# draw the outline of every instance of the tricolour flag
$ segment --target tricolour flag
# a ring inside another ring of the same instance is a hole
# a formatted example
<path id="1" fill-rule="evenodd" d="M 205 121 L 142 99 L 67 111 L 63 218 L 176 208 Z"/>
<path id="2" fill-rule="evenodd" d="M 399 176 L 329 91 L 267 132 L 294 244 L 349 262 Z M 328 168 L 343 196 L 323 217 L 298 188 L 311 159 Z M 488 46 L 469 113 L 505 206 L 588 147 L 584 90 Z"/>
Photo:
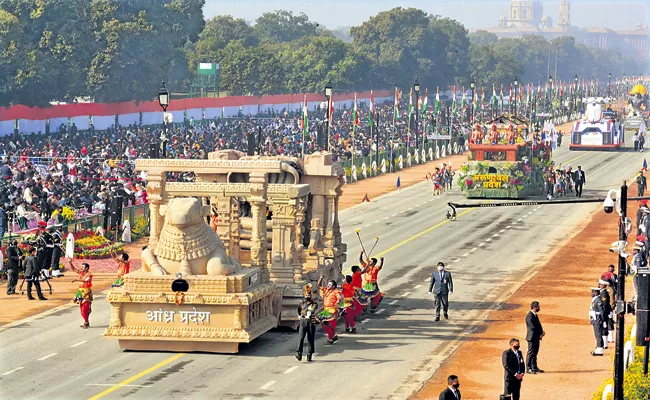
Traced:
<path id="1" fill-rule="evenodd" d="M 399 108 L 398 110 L 399 104 L 399 92 L 397 88 L 395 88 L 394 110 L 394 118 L 395 120 L 399 119 Z"/>
<path id="2" fill-rule="evenodd" d="M 498 103 L 498 100 L 496 92 L 495 86 L 493 83 L 493 87 L 492 102 L 494 107 L 496 107 Z"/>
<path id="3" fill-rule="evenodd" d="M 428 109 L 428 87 L 425 91 L 425 94 L 422 107 L 422 115 L 425 115 Z"/>
<path id="4" fill-rule="evenodd" d="M 369 110 L 368 123 L 369 127 L 373 127 L 374 123 L 374 103 L 373 92 L 371 89 L 370 95 Z"/>
<path id="5" fill-rule="evenodd" d="M 454 85 L 453 89 L 452 106 L 452 112 L 455 113 L 456 111 L 457 104 L 456 97 L 456 90 Z"/>
<path id="6" fill-rule="evenodd" d="M 355 93 L 354 105 L 353 114 L 353 124 L 354 126 L 358 126 L 359 124 L 359 117 L 357 103 L 357 94 Z"/>
<path id="7" fill-rule="evenodd" d="M 306 94 L 304 97 L 302 116 L 301 127 L 305 136 L 308 134 L 308 104 L 306 98 Z"/>
<path id="8" fill-rule="evenodd" d="M 464 87 L 462 89 L 461 109 L 461 111 L 464 111 L 466 108 L 466 93 Z"/>
<path id="9" fill-rule="evenodd" d="M 434 107 L 434 111 L 435 115 L 438 115 L 440 111 L 440 101 L 439 92 L 439 88 L 437 87 L 436 93 L 436 97 Z"/>
<path id="10" fill-rule="evenodd" d="M 409 96 L 409 108 L 408 113 L 409 125 L 410 127 L 410 123 L 413 113 L 413 89 L 411 88 Z"/>
<path id="11" fill-rule="evenodd" d="M 642 169 L 647 172 L 648 168 L 647 162 L 645 158 L 644 159 L 643 163 L 643 167 Z"/>

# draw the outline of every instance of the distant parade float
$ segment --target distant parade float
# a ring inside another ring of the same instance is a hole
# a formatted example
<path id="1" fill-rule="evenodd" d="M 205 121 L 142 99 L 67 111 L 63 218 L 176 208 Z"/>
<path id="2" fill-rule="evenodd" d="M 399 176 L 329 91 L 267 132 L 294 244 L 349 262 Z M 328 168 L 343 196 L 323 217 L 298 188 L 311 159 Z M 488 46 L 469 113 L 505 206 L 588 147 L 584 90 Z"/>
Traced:
<path id="1" fill-rule="evenodd" d="M 482 127 L 477 122 L 471 134 L 469 147 L 470 153 L 468 161 L 461 169 L 458 185 L 468 198 L 504 198 L 519 199 L 542 192 L 544 167 L 550 159 L 550 146 L 545 146 L 541 143 L 533 145 L 525 140 L 529 133 L 529 122 L 521 116 L 503 115 L 487 123 Z"/>
<path id="2" fill-rule="evenodd" d="M 583 117 L 574 124 L 571 135 L 571 143 L 569 147 L 570 150 L 620 150 L 624 145 L 624 133 L 623 126 L 619 123 L 617 114 L 609 108 L 604 112 L 603 107 L 608 101 L 601 98 L 589 98 L 586 102 L 586 108 Z"/>
<path id="3" fill-rule="evenodd" d="M 646 124 L 645 120 L 648 116 L 648 109 L 649 97 L 646 88 L 642 85 L 637 85 L 633 87 L 628 96 L 628 103 L 626 107 L 626 118 L 623 124 L 624 134 L 644 134 L 646 129 Z"/>

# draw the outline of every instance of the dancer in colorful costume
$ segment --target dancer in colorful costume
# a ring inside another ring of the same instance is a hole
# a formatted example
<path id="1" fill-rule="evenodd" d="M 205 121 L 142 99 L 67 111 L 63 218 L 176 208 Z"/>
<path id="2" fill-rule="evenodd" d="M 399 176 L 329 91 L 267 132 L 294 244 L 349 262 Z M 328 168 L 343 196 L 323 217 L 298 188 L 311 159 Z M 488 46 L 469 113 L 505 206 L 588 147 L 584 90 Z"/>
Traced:
<path id="1" fill-rule="evenodd" d="M 377 265 L 377 259 L 373 258 L 365 261 L 363 259 L 363 250 L 360 256 L 360 263 L 362 263 L 364 271 L 364 283 L 362 289 L 362 294 L 370 301 L 371 311 L 373 313 L 383 298 L 383 293 L 380 292 L 377 282 L 379 271 L 383 268 L 384 260 L 382 256 L 380 265 Z"/>
<path id="2" fill-rule="evenodd" d="M 353 284 L 353 278 L 349 275 L 345 275 L 345 281 L 342 285 L 342 289 L 343 299 L 344 306 L 341 312 L 344 319 L 345 331 L 351 333 L 356 333 L 356 328 L 355 317 L 357 314 L 357 310 L 355 309 L 355 305 L 354 300 L 356 296 L 356 291 Z"/>
<path id="3" fill-rule="evenodd" d="M 80 282 L 79 288 L 75 295 L 73 302 L 80 305 L 80 313 L 85 322 L 80 326 L 84 329 L 90 328 L 89 320 L 89 316 L 92 311 L 91 305 L 93 300 L 92 285 L 93 274 L 89 272 L 90 265 L 86 263 L 82 264 L 83 268 L 80 270 L 75 268 L 70 258 L 69 261 L 69 265 L 72 271 L 79 274 L 79 278 L 71 281 L 74 282 Z"/>
<path id="4" fill-rule="evenodd" d="M 125 253 L 118 257 L 113 251 L 112 254 L 112 259 L 118 263 L 118 271 L 117 269 L 118 276 L 117 280 L 111 285 L 111 288 L 122 287 L 124 284 L 124 276 L 130 272 L 130 267 L 129 254 Z"/>
<path id="5" fill-rule="evenodd" d="M 360 268 L 360 267 L 356 265 L 351 267 L 352 275 L 352 281 L 351 283 L 356 293 L 356 295 L 353 299 L 354 306 L 355 310 L 355 316 L 360 316 L 364 308 L 368 305 L 369 301 L 368 299 L 364 297 L 362 292 L 363 280 L 362 276 L 365 271 Z"/>
<path id="6" fill-rule="evenodd" d="M 341 292 L 337 287 L 336 281 L 329 281 L 325 287 L 321 285 L 323 278 L 322 275 L 318 282 L 318 285 L 323 302 L 323 310 L 318 314 L 318 318 L 324 331 L 327 333 L 328 338 L 327 343 L 332 344 L 339 339 L 336 333 L 336 326 L 339 315 L 339 310 L 342 306 L 343 296 Z"/>

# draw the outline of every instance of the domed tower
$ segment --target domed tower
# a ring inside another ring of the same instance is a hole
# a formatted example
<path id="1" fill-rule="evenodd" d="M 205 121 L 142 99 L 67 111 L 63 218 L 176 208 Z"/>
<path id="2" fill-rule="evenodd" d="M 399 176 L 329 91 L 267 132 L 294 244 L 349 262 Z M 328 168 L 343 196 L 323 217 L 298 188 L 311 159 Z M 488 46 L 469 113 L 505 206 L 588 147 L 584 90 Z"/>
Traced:
<path id="1" fill-rule="evenodd" d="M 510 11 L 508 17 L 508 26 L 518 28 L 538 28 L 541 22 L 543 11 L 542 5 L 540 0 L 511 0 L 510 5 Z"/>
<path id="2" fill-rule="evenodd" d="M 557 25 L 565 30 L 570 27 L 570 0 L 561 0 L 558 17 Z"/>

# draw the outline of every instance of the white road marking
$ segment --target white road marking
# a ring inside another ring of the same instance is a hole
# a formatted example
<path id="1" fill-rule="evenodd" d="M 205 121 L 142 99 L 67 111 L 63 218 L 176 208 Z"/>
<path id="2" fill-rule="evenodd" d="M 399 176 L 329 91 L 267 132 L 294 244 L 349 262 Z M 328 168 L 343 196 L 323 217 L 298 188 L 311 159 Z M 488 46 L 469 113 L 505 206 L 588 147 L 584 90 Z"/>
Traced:
<path id="1" fill-rule="evenodd" d="M 364 324 L 368 322 L 369 321 L 371 320 L 369 319 L 365 319 L 361 321 L 361 324 Z"/>
<path id="2" fill-rule="evenodd" d="M 389 305 L 395 305 L 398 301 L 399 300 L 394 300 L 390 302 Z"/>
<path id="3" fill-rule="evenodd" d="M 362 227 L 365 228 L 366 228 L 370 226 L 372 224 L 367 224 Z"/>
<path id="4" fill-rule="evenodd" d="M 481 243 L 479 243 L 478 246 L 481 247 L 485 246 L 485 243 L 483 242 Z"/>
<path id="5" fill-rule="evenodd" d="M 406 210 L 407 211 L 409 211 L 413 209 L 415 207 L 411 207 Z"/>
<path id="6" fill-rule="evenodd" d="M 505 229 L 502 229 L 498 232 L 500 233 L 504 233 L 505 231 Z M 506 227 L 509 228 L 510 228 L 510 226 Z"/>
<path id="7" fill-rule="evenodd" d="M 43 361 L 54 356 L 58 354 L 59 353 L 52 353 L 48 355 L 40 358 L 36 361 Z"/>
<path id="8" fill-rule="evenodd" d="M 469 256 L 469 253 L 466 253 L 462 255 L 462 257 L 466 257 Z"/>
<path id="9" fill-rule="evenodd" d="M 5 376 L 6 376 L 23 369 L 26 367 L 18 367 L 14 369 L 3 373 L 0 375 Z"/>
<path id="10" fill-rule="evenodd" d="M 396 213 L 391 216 L 392 217 L 393 217 L 397 216 L 397 213 Z"/>
<path id="11" fill-rule="evenodd" d="M 386 310 L 384 309 L 380 309 L 376 311 L 375 314 L 380 314 L 384 312 Z"/>
<path id="12" fill-rule="evenodd" d="M 512 227 L 513 226 L 509 225 L 504 228 L 506 229 L 511 229 Z"/>
<path id="13" fill-rule="evenodd" d="M 381 220 L 386 220 L 390 217 L 385 217 Z"/>
<path id="14" fill-rule="evenodd" d="M 270 381 L 259 388 L 262 390 L 266 390 L 268 389 L 276 383 L 276 381 Z"/>
<path id="15" fill-rule="evenodd" d="M 485 239 L 486 242 L 489 242 L 493 240 L 490 238 Z"/>
<path id="16" fill-rule="evenodd" d="M 499 233 L 496 233 L 491 236 L 493 237 L 498 237 L 499 235 Z"/>
<path id="17" fill-rule="evenodd" d="M 520 218 L 516 221 L 519 222 L 520 222 L 524 219 L 522 218 Z"/>
<path id="18" fill-rule="evenodd" d="M 411 294 L 412 294 L 411 292 L 407 292 L 403 294 L 402 293 L 402 297 L 406 297 L 410 295 Z"/>
<path id="19" fill-rule="evenodd" d="M 86 340 L 79 342 L 68 347 L 72 348 L 77 347 L 84 344 L 88 342 L 89 341 Z"/>
<path id="20" fill-rule="evenodd" d="M 524 216 L 523 214 L 522 219 L 527 217 L 529 214 L 525 215 Z"/>
<path id="21" fill-rule="evenodd" d="M 528 212 L 527 215 L 530 215 L 534 212 L 530 211 L 532 212 Z"/>
<path id="22" fill-rule="evenodd" d="M 284 370 L 284 374 L 289 374 L 299 368 L 297 367 L 299 366 L 293 366 L 291 367 L 285 371 Z"/>
<path id="23" fill-rule="evenodd" d="M 474 249 L 473 247 L 470 251 L 470 253 L 474 252 L 478 249 L 476 246 Z"/>
<path id="24" fill-rule="evenodd" d="M 419 284 L 415 286 L 414 289 L 417 289 L 423 286 L 422 284 Z"/>

